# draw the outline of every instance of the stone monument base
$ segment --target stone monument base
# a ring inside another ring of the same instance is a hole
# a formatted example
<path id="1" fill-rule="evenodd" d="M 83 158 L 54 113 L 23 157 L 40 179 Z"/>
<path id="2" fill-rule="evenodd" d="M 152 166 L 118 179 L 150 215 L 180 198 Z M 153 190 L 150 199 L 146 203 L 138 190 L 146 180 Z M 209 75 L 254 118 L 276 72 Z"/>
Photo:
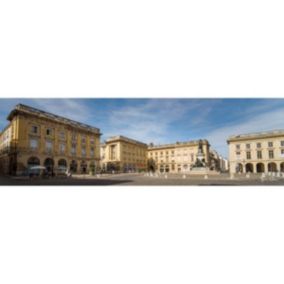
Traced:
<path id="1" fill-rule="evenodd" d="M 195 167 L 197 168 L 192 168 L 191 172 L 190 170 L 188 174 L 189 175 L 219 175 L 220 173 L 220 172 L 213 170 L 211 170 L 205 167 Z"/>

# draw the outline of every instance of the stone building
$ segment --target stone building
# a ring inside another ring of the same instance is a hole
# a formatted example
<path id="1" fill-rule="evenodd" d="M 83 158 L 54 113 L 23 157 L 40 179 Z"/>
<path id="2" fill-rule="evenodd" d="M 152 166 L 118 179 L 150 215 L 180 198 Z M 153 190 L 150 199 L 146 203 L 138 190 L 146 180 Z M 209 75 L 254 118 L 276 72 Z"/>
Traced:
<path id="1" fill-rule="evenodd" d="M 228 160 L 221 156 L 216 150 L 212 149 L 210 149 L 210 169 L 212 170 L 216 170 L 221 172 L 225 172 L 228 171 Z"/>
<path id="2" fill-rule="evenodd" d="M 278 171 L 284 172 L 284 130 L 277 130 L 275 131 L 271 131 L 247 134 L 238 135 L 229 137 L 227 141 L 229 148 L 229 162 L 230 172 L 233 173 L 241 172 L 242 173 L 247 173 L 280 172 Z"/>
<path id="3" fill-rule="evenodd" d="M 206 140 L 194 140 L 196 141 L 178 142 L 173 144 L 169 144 L 159 145 L 150 144 L 148 148 L 148 170 L 154 171 L 165 172 L 171 172 L 175 173 L 182 172 L 190 172 L 192 168 L 196 161 L 197 157 L 198 149 L 201 142 L 204 157 L 204 161 L 203 161 L 208 169 L 210 166 L 210 143 Z"/>
<path id="4" fill-rule="evenodd" d="M 38 165 L 45 166 L 49 172 L 53 172 L 58 168 L 69 169 L 73 172 L 78 173 L 87 173 L 91 168 L 95 168 L 99 166 L 100 146 L 100 130 L 94 127 L 24 105 L 18 104 L 10 113 L 8 117 L 9 124 L 0 135 L 0 172 L 6 174 L 21 174 L 29 168 Z"/>
<path id="5" fill-rule="evenodd" d="M 136 140 L 132 139 L 122 136 L 115 136 L 106 140 L 104 144 L 101 145 L 101 166 L 103 170 L 108 171 L 122 172 L 137 171 L 145 171 L 147 166 L 147 144 L 145 144 Z"/>
<path id="6" fill-rule="evenodd" d="M 225 157 L 220 156 L 220 171 L 223 172 L 228 172 L 229 170 L 229 164 L 228 159 L 224 158 Z"/>

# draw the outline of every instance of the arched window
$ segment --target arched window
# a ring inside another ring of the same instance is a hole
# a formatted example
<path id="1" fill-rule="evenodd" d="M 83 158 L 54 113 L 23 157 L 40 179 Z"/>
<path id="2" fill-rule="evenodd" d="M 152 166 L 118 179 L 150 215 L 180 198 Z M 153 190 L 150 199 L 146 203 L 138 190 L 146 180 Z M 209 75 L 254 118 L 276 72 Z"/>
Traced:
<path id="1" fill-rule="evenodd" d="M 67 161 L 64 159 L 60 159 L 58 162 L 58 167 L 61 168 L 67 168 Z"/>
<path id="2" fill-rule="evenodd" d="M 36 157 L 30 157 L 27 162 L 28 167 L 36 166 L 40 165 L 40 160 Z"/>

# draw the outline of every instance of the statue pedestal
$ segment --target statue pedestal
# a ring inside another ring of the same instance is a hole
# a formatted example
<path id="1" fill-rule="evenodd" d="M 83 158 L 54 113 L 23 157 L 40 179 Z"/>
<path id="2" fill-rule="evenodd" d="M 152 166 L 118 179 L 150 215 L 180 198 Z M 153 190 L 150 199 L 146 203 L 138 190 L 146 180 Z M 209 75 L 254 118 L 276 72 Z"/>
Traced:
<path id="1" fill-rule="evenodd" d="M 189 173 L 189 175 L 219 175 L 220 173 L 214 170 L 211 170 L 205 167 L 194 167 Z"/>

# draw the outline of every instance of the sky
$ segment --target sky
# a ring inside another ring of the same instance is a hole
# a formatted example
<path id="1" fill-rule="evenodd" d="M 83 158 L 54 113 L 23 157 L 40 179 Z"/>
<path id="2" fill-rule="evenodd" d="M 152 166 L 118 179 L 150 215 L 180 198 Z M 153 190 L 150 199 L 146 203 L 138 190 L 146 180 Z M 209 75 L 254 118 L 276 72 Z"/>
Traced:
<path id="1" fill-rule="evenodd" d="M 147 143 L 161 144 L 200 139 L 207 139 L 213 148 L 223 156 L 228 158 L 228 149 L 226 141 L 228 136 L 268 130 L 284 129 L 284 99 L 169 99 L 101 99 L 97 98 L 91 99 L 76 99 L 72 98 L 56 99 L 48 99 L 38 98 L 24 99 L 0 99 L 0 128 L 2 129 L 9 123 L 6 119 L 11 109 L 17 104 L 21 103 L 94 126 L 100 128 L 102 133 L 101 142 L 110 136 L 123 135 Z"/>

